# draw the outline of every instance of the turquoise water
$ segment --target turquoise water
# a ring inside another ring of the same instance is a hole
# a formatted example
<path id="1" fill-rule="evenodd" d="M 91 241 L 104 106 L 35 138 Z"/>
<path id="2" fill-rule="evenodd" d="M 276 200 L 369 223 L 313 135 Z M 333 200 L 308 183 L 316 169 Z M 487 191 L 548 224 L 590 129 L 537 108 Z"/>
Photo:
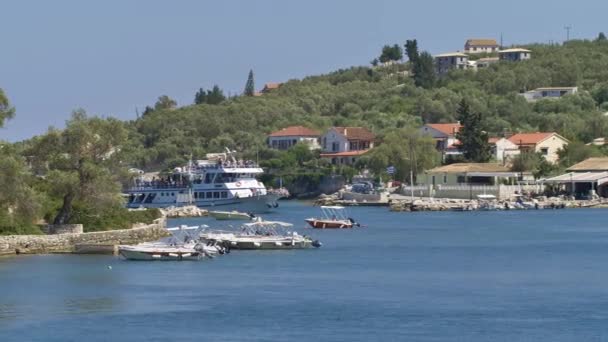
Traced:
<path id="1" fill-rule="evenodd" d="M 386 208 L 359 208 L 351 209 L 351 214 L 370 227 L 353 230 L 299 230 L 324 242 L 321 249 L 293 251 L 237 251 L 215 260 L 198 262 L 129 262 L 110 256 L 41 255 L 0 259 L 0 341 L 341 341 L 603 341 L 608 339 L 608 210 L 598 209 L 490 212 L 389 213 Z M 282 202 L 281 211 L 267 218 L 287 220 L 303 228 L 303 219 L 316 213 L 318 209 L 295 202 Z M 180 223 L 211 222 L 206 219 L 189 219 Z"/>

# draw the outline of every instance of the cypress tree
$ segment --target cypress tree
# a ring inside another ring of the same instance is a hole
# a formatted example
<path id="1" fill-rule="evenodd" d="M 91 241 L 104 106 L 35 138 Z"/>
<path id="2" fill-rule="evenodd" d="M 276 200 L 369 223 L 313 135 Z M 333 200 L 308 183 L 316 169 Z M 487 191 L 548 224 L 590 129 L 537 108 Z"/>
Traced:
<path id="1" fill-rule="evenodd" d="M 458 117 L 463 127 L 458 131 L 456 137 L 460 140 L 461 146 L 461 150 L 464 156 L 468 161 L 475 162 L 488 162 L 491 158 L 491 147 L 488 141 L 488 133 L 482 129 L 482 117 L 481 113 L 472 112 L 468 103 L 465 99 L 462 99 L 459 105 L 458 113 Z"/>
<path id="2" fill-rule="evenodd" d="M 245 86 L 244 93 L 245 96 L 254 96 L 255 91 L 254 80 L 254 75 L 252 70 L 250 70 L 247 81 Z"/>

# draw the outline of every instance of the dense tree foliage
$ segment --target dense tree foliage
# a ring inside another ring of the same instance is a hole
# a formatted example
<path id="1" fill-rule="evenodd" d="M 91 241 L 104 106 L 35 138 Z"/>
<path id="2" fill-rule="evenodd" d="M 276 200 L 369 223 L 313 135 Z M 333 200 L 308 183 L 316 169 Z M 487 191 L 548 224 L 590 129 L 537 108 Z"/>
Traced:
<path id="1" fill-rule="evenodd" d="M 378 58 L 380 62 L 384 63 L 392 61 L 398 61 L 402 60 L 403 56 L 403 52 L 402 47 L 397 44 L 392 45 L 394 46 L 386 45 L 382 48 L 381 56 L 380 54 L 379 58 Z"/>
<path id="2" fill-rule="evenodd" d="M 464 98 L 460 103 L 457 111 L 459 120 L 462 125 L 462 127 L 456 135 L 460 142 L 460 149 L 463 153 L 465 159 L 472 162 L 488 162 L 491 158 L 491 148 L 489 144 L 489 138 L 488 134 L 484 129 L 484 125 L 481 113 L 476 112 L 472 112 L 469 105 Z"/>
<path id="3" fill-rule="evenodd" d="M 83 111 L 75 111 L 65 129 L 61 131 L 52 129 L 45 135 L 35 140 L 28 151 L 37 172 L 44 176 L 51 195 L 61 199 L 61 207 L 52 220 L 56 224 L 68 223 L 73 218 L 75 206 L 92 208 L 100 211 L 106 208 L 120 206 L 121 202 L 119 177 L 120 173 L 119 162 L 122 155 L 121 150 L 127 138 L 127 132 L 122 122 L 114 119 L 89 118 Z"/>
<path id="4" fill-rule="evenodd" d="M 163 96 L 160 96 L 155 104 L 154 109 L 157 110 L 171 110 L 176 108 L 177 106 L 177 102 L 166 95 L 161 95 Z"/>
<path id="5" fill-rule="evenodd" d="M 15 110 L 10 104 L 9 100 L 8 99 L 3 90 L 3 89 L 0 88 L 0 128 L 2 128 L 4 124 L 5 120 L 10 119 L 14 116 Z"/>

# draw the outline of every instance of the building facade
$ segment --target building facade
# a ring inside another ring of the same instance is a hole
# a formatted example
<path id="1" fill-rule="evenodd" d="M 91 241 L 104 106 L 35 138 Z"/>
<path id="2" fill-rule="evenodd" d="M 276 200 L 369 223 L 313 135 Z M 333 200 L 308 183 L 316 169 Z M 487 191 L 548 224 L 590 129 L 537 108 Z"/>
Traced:
<path id="1" fill-rule="evenodd" d="M 529 152 L 540 152 L 547 161 L 554 164 L 558 161 L 559 157 L 557 153 L 558 151 L 568 145 L 569 141 L 555 132 L 538 132 L 534 133 L 519 133 L 509 137 L 509 141 L 518 146 L 520 153 Z"/>
<path id="2" fill-rule="evenodd" d="M 527 60 L 531 58 L 531 51 L 526 49 L 518 48 L 514 48 L 510 49 L 502 50 L 498 52 L 499 58 L 502 61 L 510 61 L 515 62 L 520 61 Z"/>
<path id="3" fill-rule="evenodd" d="M 282 150 L 286 150 L 300 143 L 304 143 L 308 145 L 310 149 L 320 149 L 319 140 L 320 133 L 315 130 L 302 126 L 290 126 L 270 134 L 267 139 L 268 145 L 271 148 Z"/>
<path id="4" fill-rule="evenodd" d="M 362 127 L 333 127 L 320 137 L 322 152 L 321 157 L 328 160 L 333 164 L 346 164 L 350 165 L 354 164 L 359 157 L 367 152 L 374 147 L 375 135 L 368 130 Z"/>
<path id="5" fill-rule="evenodd" d="M 441 75 L 446 73 L 453 69 L 467 69 L 469 65 L 468 55 L 458 52 L 450 53 L 441 54 L 434 56 L 436 72 Z"/>
<path id="6" fill-rule="evenodd" d="M 469 54 L 474 53 L 493 53 L 499 51 L 499 46 L 495 39 L 469 39 L 465 42 L 464 51 Z"/>
<path id="7" fill-rule="evenodd" d="M 542 87 L 520 94 L 522 96 L 529 102 L 533 102 L 542 99 L 554 99 L 559 98 L 566 95 L 572 95 L 578 93 L 578 87 Z"/>

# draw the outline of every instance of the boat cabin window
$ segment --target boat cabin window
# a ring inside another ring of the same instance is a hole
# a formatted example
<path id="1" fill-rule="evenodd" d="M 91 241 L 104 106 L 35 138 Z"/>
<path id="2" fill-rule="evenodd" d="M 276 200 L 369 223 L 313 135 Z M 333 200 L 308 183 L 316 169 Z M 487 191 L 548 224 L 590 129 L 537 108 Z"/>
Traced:
<path id="1" fill-rule="evenodd" d="M 212 198 L 212 192 L 208 191 L 210 192 L 206 192 L 206 198 L 208 199 Z"/>
<path id="2" fill-rule="evenodd" d="M 222 191 L 221 194 L 221 198 L 227 198 L 228 196 L 228 195 L 227 191 Z"/>
<path id="3" fill-rule="evenodd" d="M 213 198 L 220 198 L 220 193 L 216 191 L 217 192 L 213 192 Z"/>
<path id="4" fill-rule="evenodd" d="M 198 197 L 198 192 L 194 192 L 194 193 L 193 195 L 196 200 Z"/>
<path id="5" fill-rule="evenodd" d="M 207 173 L 205 174 L 205 178 L 204 180 L 205 184 L 209 184 L 211 183 L 213 178 L 213 174 L 209 173 Z"/>

